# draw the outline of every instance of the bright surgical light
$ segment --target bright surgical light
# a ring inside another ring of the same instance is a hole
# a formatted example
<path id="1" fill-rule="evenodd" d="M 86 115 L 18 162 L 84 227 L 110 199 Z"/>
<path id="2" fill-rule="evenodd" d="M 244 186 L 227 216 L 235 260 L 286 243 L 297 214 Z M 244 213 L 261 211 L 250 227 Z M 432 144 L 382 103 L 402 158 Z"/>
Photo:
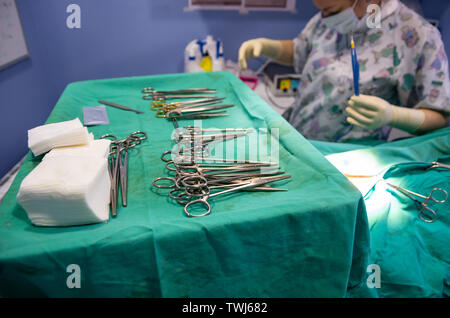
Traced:
<path id="1" fill-rule="evenodd" d="M 396 200 L 392 200 L 392 189 L 386 183 L 382 181 L 382 174 L 392 163 L 386 162 L 373 153 L 373 149 L 364 149 L 328 155 L 326 157 L 361 193 L 364 197 L 368 219 L 370 225 L 374 224 L 376 220 L 385 216 L 388 218 L 391 225 L 398 226 L 402 224 L 404 220 L 402 216 L 406 217 L 405 213 L 400 213 L 401 209 L 398 205 L 401 204 Z"/>
<path id="2" fill-rule="evenodd" d="M 379 174 L 386 166 L 386 164 L 370 151 L 372 149 L 361 149 L 363 150 L 358 150 L 328 155 L 327 154 L 326 159 L 336 167 L 339 171 L 345 175 L 357 176 L 362 177 L 371 177 Z"/>
<path id="3" fill-rule="evenodd" d="M 389 154 L 389 149 L 372 149 L 368 148 L 329 155 L 325 157 L 363 194 L 370 226 L 372 225 L 380 218 L 386 218 L 389 231 L 394 231 L 401 230 L 405 227 L 410 225 L 413 218 L 417 217 L 418 209 L 410 200 L 393 188 L 386 184 L 382 178 L 385 171 L 390 167 L 401 162 L 402 158 L 393 158 Z M 395 179 L 392 184 L 396 184 Z"/>

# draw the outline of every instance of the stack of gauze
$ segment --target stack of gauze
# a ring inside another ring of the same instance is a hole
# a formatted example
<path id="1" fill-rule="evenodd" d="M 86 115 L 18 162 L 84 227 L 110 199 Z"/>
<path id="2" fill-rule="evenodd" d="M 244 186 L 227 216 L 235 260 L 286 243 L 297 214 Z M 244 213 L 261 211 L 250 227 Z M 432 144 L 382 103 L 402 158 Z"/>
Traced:
<path id="1" fill-rule="evenodd" d="M 110 184 L 110 179 L 108 169 L 108 157 L 110 149 L 110 141 L 105 139 L 94 140 L 94 136 L 88 134 L 86 143 L 82 145 L 59 147 L 53 149 L 43 158 L 41 163 L 28 174 L 22 182 L 17 197 L 18 202 L 25 210 L 31 222 L 38 226 L 68 226 L 89 224 L 103 222 L 109 220 Z M 54 135 L 54 140 L 59 139 Z"/>
<path id="2" fill-rule="evenodd" d="M 39 126 L 28 131 L 28 145 L 33 154 L 36 156 L 43 154 L 56 147 L 79 145 L 87 144 L 89 140 L 89 134 L 87 128 L 83 126 L 78 118 L 73 120 Z"/>

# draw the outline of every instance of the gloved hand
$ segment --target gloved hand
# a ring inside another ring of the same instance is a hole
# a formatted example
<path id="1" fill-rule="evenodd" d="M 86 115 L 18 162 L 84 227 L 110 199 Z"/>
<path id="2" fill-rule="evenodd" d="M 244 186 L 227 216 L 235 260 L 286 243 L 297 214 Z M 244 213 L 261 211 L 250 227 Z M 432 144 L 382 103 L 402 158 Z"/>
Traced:
<path id="1" fill-rule="evenodd" d="M 383 99 L 375 96 L 363 95 L 353 96 L 349 99 L 348 107 L 344 110 L 348 113 L 347 122 L 351 124 L 359 126 L 363 128 L 374 130 L 379 128 L 385 125 L 389 125 L 406 131 L 412 133 L 416 131 L 421 126 L 425 119 L 425 114 L 420 110 L 395 106 Z"/>
<path id="2" fill-rule="evenodd" d="M 276 59 L 280 55 L 281 51 L 281 42 L 276 40 L 272 40 L 264 38 L 257 38 L 244 42 L 241 46 L 239 50 L 238 62 L 241 69 L 243 70 L 247 69 L 247 60 L 258 57 L 262 55 L 272 59 Z"/>

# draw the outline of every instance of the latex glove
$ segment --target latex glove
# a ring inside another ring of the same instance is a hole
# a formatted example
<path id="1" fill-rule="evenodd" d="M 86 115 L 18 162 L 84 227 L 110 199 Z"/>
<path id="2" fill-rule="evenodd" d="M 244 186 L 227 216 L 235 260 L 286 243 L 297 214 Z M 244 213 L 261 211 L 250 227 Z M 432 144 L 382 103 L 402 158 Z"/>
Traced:
<path id="1" fill-rule="evenodd" d="M 425 119 L 425 114 L 420 110 L 395 106 L 383 99 L 375 96 L 363 95 L 355 96 L 355 95 L 350 98 L 347 109 L 345 109 L 348 114 L 347 121 L 348 123 L 359 126 L 363 128 L 374 130 L 386 125 L 389 125 L 406 131 L 411 133 L 415 131 L 421 126 Z"/>
<path id="2" fill-rule="evenodd" d="M 263 38 L 257 38 L 244 42 L 241 46 L 239 50 L 238 62 L 241 69 L 243 70 L 247 69 L 247 60 L 258 57 L 262 55 L 272 59 L 276 59 L 280 55 L 281 51 L 281 45 L 280 41 Z"/>

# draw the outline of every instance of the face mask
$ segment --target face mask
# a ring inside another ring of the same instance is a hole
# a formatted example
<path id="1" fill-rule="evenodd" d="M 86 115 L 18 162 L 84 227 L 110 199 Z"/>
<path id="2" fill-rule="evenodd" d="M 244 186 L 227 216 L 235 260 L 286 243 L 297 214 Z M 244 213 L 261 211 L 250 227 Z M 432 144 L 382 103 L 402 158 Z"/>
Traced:
<path id="1" fill-rule="evenodd" d="M 345 34 L 358 30 L 361 26 L 361 23 L 364 19 L 359 20 L 355 14 L 354 9 L 358 1 L 356 0 L 352 6 L 341 12 L 332 16 L 326 18 L 322 18 L 322 20 L 329 29 L 335 29 L 338 33 Z"/>

